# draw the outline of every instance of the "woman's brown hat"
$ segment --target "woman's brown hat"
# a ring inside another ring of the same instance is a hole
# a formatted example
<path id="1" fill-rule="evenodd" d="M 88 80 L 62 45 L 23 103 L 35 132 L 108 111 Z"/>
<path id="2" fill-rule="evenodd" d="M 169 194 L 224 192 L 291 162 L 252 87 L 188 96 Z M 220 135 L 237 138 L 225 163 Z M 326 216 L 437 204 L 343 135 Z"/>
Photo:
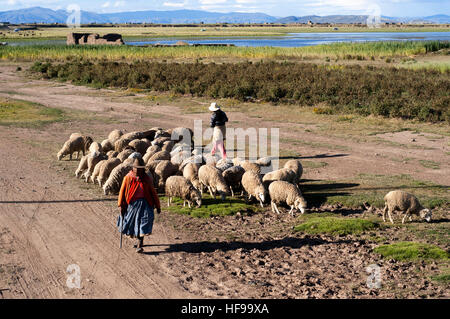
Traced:
<path id="1" fill-rule="evenodd" d="M 142 159 L 138 158 L 136 158 L 133 163 L 132 167 L 135 168 L 145 168 L 145 165 Z"/>

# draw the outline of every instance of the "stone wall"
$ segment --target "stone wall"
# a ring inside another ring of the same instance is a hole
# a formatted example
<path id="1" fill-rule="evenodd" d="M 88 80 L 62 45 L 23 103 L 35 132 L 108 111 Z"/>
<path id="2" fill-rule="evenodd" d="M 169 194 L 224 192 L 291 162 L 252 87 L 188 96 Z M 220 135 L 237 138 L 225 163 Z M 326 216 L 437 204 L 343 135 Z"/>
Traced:
<path id="1" fill-rule="evenodd" d="M 101 36 L 96 33 L 69 33 L 67 36 L 67 42 L 66 40 L 67 45 L 99 45 L 103 44 L 114 45 L 123 45 L 124 43 L 121 34 L 108 34 Z"/>

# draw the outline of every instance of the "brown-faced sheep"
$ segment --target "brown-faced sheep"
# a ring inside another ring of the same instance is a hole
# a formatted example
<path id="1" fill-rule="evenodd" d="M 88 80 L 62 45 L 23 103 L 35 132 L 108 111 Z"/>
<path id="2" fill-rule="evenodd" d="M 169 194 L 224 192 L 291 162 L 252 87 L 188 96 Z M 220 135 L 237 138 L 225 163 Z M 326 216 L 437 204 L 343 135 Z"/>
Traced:
<path id="1" fill-rule="evenodd" d="M 256 173 L 251 170 L 244 172 L 241 182 L 244 190 L 248 195 L 248 201 L 254 196 L 260 203 L 261 207 L 263 207 L 263 204 L 266 198 L 267 192 L 266 188 L 265 188 L 260 175 Z"/>
<path id="2" fill-rule="evenodd" d="M 88 148 L 92 142 L 92 138 L 88 137 L 91 139 L 89 141 L 87 136 L 81 136 L 77 133 L 75 136 L 71 136 L 64 144 L 60 151 L 59 151 L 57 155 L 57 159 L 60 160 L 65 156 L 68 155 L 70 156 L 70 160 L 72 160 L 72 157 L 73 153 L 77 152 L 77 160 L 79 157 L 79 153 L 82 152 L 83 156 L 86 154 Z M 86 145 L 87 141 L 89 145 L 89 146 Z"/>
<path id="3" fill-rule="evenodd" d="M 244 175 L 245 171 L 241 166 L 233 166 L 223 171 L 223 173 L 222 174 L 227 184 L 230 188 L 232 197 L 234 197 L 234 191 L 241 189 L 242 189 L 242 182 L 241 184 L 243 173 Z"/>
<path id="4" fill-rule="evenodd" d="M 199 208 L 201 205 L 201 200 L 202 200 L 200 191 L 194 187 L 190 181 L 185 178 L 181 176 L 170 176 L 166 182 L 165 189 L 165 193 L 168 198 L 168 205 L 169 207 L 173 197 L 178 197 L 183 199 L 183 207 L 188 203 L 189 208 L 191 208 L 191 204 L 196 203 Z"/>
<path id="5" fill-rule="evenodd" d="M 269 189 L 269 193 L 271 200 L 271 207 L 273 212 L 280 214 L 278 209 L 277 204 L 286 203 L 291 208 L 289 212 L 290 215 L 293 215 L 294 208 L 300 210 L 303 215 L 307 207 L 307 203 L 302 195 L 300 190 L 297 185 L 284 181 L 275 181 L 270 184 Z"/>
<path id="6" fill-rule="evenodd" d="M 97 181 L 100 187 L 104 186 L 103 185 L 109 177 L 109 176 L 114 168 L 121 164 L 121 161 L 117 158 L 112 158 L 107 160 L 106 160 L 102 166 L 101 166 L 97 177 Z"/>
<path id="7" fill-rule="evenodd" d="M 229 193 L 229 189 L 220 170 L 215 167 L 211 165 L 204 165 L 199 168 L 198 174 L 201 187 L 200 188 L 202 194 L 203 192 L 203 186 L 206 186 L 212 197 L 216 198 L 216 194 L 220 194 L 222 201 L 225 200 L 226 195 Z"/>
<path id="8" fill-rule="evenodd" d="M 424 219 L 428 222 L 430 222 L 432 217 L 432 211 L 422 206 L 416 196 L 407 192 L 399 190 L 395 190 L 390 192 L 384 196 L 385 205 L 382 216 L 385 223 L 386 219 L 386 213 L 388 213 L 390 221 L 394 224 L 391 213 L 397 210 L 405 214 L 402 220 L 403 224 L 408 216 L 410 221 L 412 221 L 412 215 L 417 215 Z"/>

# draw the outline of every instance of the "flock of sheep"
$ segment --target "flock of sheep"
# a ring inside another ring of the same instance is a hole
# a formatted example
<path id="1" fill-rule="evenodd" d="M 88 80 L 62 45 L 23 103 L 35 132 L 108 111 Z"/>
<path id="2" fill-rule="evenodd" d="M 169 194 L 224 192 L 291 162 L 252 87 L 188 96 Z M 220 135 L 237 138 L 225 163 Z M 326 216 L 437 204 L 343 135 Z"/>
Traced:
<path id="1" fill-rule="evenodd" d="M 120 130 L 113 130 L 101 143 L 93 141 L 92 137 L 76 133 L 71 135 L 57 155 L 58 161 L 77 152 L 77 160 L 83 154 L 75 173 L 77 178 L 81 177 L 87 182 L 98 183 L 105 195 L 118 193 L 123 179 L 132 168 L 134 158 L 142 158 L 146 165 L 146 173 L 153 178 L 155 189 L 166 194 L 169 207 L 174 196 L 180 198 L 190 207 L 194 205 L 201 207 L 203 193 L 206 189 L 212 197 L 220 196 L 223 201 L 230 193 L 234 198 L 235 192 L 240 191 L 247 201 L 255 198 L 262 206 L 270 198 L 272 212 L 280 213 L 277 205 L 284 204 L 290 207 L 289 214 L 293 215 L 295 210 L 305 213 L 308 205 L 300 190 L 299 185 L 303 170 L 301 162 L 297 160 L 288 160 L 283 168 L 261 175 L 261 166 L 271 166 L 271 158 L 261 158 L 254 163 L 240 158 L 222 159 L 209 154 L 203 154 L 202 150 L 193 147 L 193 133 L 191 129 L 182 127 L 166 130 L 156 127 L 146 131 L 125 133 Z M 385 197 L 386 206 L 383 211 L 383 221 L 387 213 L 393 224 L 391 213 L 397 209 L 405 214 L 402 222 L 413 214 L 418 215 L 427 221 L 431 221 L 431 211 L 421 206 L 415 195 L 400 191 L 391 191 Z"/>

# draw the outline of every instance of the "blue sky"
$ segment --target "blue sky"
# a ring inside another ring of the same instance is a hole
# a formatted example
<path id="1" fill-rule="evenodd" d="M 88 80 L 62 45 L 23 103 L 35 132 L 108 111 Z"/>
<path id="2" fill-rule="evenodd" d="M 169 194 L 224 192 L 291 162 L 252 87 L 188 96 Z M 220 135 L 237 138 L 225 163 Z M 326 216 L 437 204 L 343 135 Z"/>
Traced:
<path id="1" fill-rule="evenodd" d="M 413 0 L 130 0 L 28 0 L 0 0 L 0 11 L 39 6 L 54 9 L 65 9 L 71 4 L 78 4 L 82 10 L 100 13 L 107 12 L 152 10 L 164 10 L 193 9 L 220 12 L 260 12 L 279 17 L 290 16 L 346 14 L 372 14 L 377 11 L 386 16 L 425 16 L 439 14 L 450 14 L 450 0 L 427 0 L 423 1 Z"/>

